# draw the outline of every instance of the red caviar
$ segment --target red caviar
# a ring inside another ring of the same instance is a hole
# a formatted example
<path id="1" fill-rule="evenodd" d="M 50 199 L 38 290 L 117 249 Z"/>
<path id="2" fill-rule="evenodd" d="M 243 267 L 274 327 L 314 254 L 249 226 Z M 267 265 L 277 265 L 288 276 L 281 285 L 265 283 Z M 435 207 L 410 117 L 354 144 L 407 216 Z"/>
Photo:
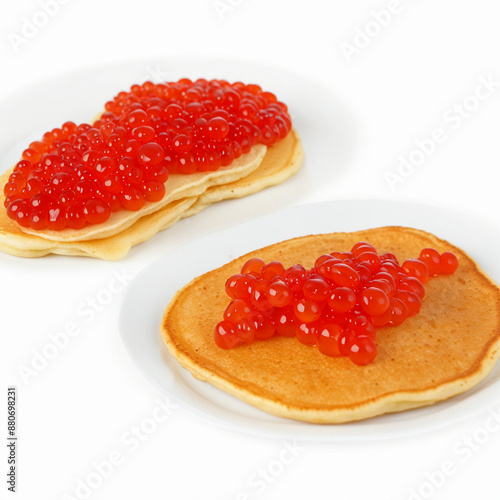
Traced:
<path id="1" fill-rule="evenodd" d="M 258 143 L 271 146 L 285 137 L 290 131 L 292 126 L 286 105 L 278 101 L 275 95 L 264 91 L 257 85 L 246 85 L 240 82 L 231 83 L 221 80 L 196 80 L 182 79 L 177 82 L 153 83 L 132 86 L 130 92 L 121 92 L 105 105 L 105 111 L 99 119 L 92 124 L 66 122 L 62 126 L 44 134 L 42 140 L 32 142 L 24 152 L 4 188 L 5 200 L 8 216 L 23 226 L 38 230 L 80 229 L 88 224 L 99 224 L 106 221 L 112 213 L 122 209 L 132 211 L 140 210 L 146 202 L 159 202 L 165 195 L 165 183 L 171 173 L 190 174 L 197 172 L 214 171 L 227 166 Z M 43 194 L 47 202 L 42 206 L 36 206 L 34 198 Z"/>
<path id="2" fill-rule="evenodd" d="M 401 266 L 393 253 L 379 254 L 373 246 L 365 242 L 359 242 L 348 252 L 336 252 L 318 257 L 313 268 L 307 271 L 300 263 L 287 269 L 276 260 L 266 264 L 261 258 L 251 258 L 243 266 L 240 274 L 233 275 L 226 281 L 225 290 L 231 301 L 225 311 L 223 320 L 215 326 L 214 337 L 217 346 L 227 349 L 256 340 L 265 340 L 274 336 L 295 337 L 303 344 L 317 347 L 320 352 L 330 357 L 347 356 L 356 365 L 365 365 L 373 362 L 377 354 L 376 329 L 383 326 L 396 326 L 420 312 L 425 291 L 424 285 L 432 276 L 454 273 L 458 267 L 458 258 L 448 251 L 441 254 L 433 248 L 423 249 L 418 259 L 407 259 Z"/>

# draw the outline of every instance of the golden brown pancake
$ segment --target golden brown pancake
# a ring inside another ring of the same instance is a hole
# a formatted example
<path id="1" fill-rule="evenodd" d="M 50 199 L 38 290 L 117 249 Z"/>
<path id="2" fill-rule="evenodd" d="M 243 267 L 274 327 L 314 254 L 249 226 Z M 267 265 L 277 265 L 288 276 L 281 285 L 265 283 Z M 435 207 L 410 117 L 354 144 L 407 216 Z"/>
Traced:
<path id="1" fill-rule="evenodd" d="M 109 260 L 116 260 L 125 256 L 132 246 L 147 240 L 158 232 L 171 226 L 181 218 L 189 216 L 200 211 L 215 201 L 215 197 L 219 188 L 218 201 L 228 198 L 244 196 L 281 182 L 295 173 L 302 163 L 303 155 L 302 143 L 294 130 L 287 137 L 271 148 L 267 148 L 266 155 L 256 170 L 251 173 L 251 179 L 243 178 L 225 185 L 211 187 L 210 203 L 199 203 L 200 197 L 188 197 L 170 203 L 153 213 L 142 217 L 126 229 L 113 236 L 92 240 L 55 242 L 34 234 L 26 234 L 20 226 L 9 218 L 4 209 L 0 209 L 0 251 L 22 257 L 40 257 L 51 253 L 56 254 L 78 256 L 89 256 Z M 12 170 L 0 175 L 0 186 L 5 184 Z M 0 190 L 0 206 L 4 201 L 3 190 Z M 195 204 L 196 210 L 190 211 Z"/>
<path id="2" fill-rule="evenodd" d="M 315 423 L 343 423 L 432 404 L 466 391 L 481 381 L 490 371 L 500 355 L 500 289 L 469 256 L 449 243 L 423 231 L 401 227 L 384 227 L 351 233 L 338 233 L 307 236 L 278 243 L 250 253 L 195 279 L 178 292 L 166 309 L 161 326 L 162 336 L 171 354 L 198 379 L 206 381 L 256 407 L 278 416 Z M 378 355 L 373 363 L 365 366 L 357 366 L 346 357 L 332 358 L 321 354 L 316 347 L 305 346 L 293 338 L 276 337 L 227 350 L 218 348 L 213 339 L 213 330 L 229 301 L 223 289 L 226 279 L 240 270 L 243 263 L 249 258 L 258 256 L 267 261 L 280 260 L 286 267 L 298 263 L 310 268 L 318 256 L 335 251 L 348 251 L 359 240 L 369 241 L 381 252 L 394 252 L 401 261 L 418 255 L 423 247 L 435 247 L 439 252 L 452 251 L 458 257 L 460 265 L 455 275 L 432 278 L 426 285 L 426 293 L 420 314 L 408 319 L 400 326 L 379 328 L 377 334 Z"/>

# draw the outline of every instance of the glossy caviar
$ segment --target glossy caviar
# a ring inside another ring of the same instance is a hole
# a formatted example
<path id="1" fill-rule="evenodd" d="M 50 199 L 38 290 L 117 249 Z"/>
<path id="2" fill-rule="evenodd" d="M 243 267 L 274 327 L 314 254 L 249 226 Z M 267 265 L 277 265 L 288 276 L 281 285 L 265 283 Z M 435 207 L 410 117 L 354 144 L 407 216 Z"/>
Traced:
<path id="1" fill-rule="evenodd" d="M 158 202 L 165 196 L 165 183 L 171 173 L 187 174 L 214 171 L 227 166 L 258 143 L 271 146 L 286 136 L 292 127 L 286 105 L 278 101 L 274 94 L 262 90 L 260 86 L 238 82 L 231 84 L 222 80 L 196 80 L 182 79 L 177 82 L 154 84 L 150 82 L 132 86 L 130 92 L 121 92 L 105 105 L 105 111 L 99 119 L 92 124 L 66 122 L 62 126 L 44 134 L 41 140 L 32 142 L 24 152 L 4 188 L 5 202 L 8 216 L 22 226 L 38 230 L 82 229 L 85 225 L 103 223 L 115 212 L 121 210 L 138 211 L 148 202 Z"/>
<path id="2" fill-rule="evenodd" d="M 299 264 L 285 269 L 281 262 L 274 261 L 266 264 L 262 259 L 252 258 L 243 265 L 240 273 L 230 277 L 226 282 L 225 290 L 231 301 L 225 310 L 223 320 L 216 325 L 214 332 L 215 343 L 225 350 L 257 340 L 265 340 L 274 336 L 295 337 L 303 344 L 317 347 L 320 352 L 330 357 L 347 356 L 356 365 L 365 365 L 373 362 L 377 354 L 376 329 L 383 326 L 396 326 L 420 312 L 425 293 L 424 284 L 433 276 L 454 273 L 458 267 L 458 258 L 448 251 L 442 254 L 431 248 L 423 249 L 418 259 L 409 259 L 400 264 L 393 253 L 378 254 L 377 250 L 367 242 L 356 243 L 350 252 L 336 252 L 318 257 L 313 268 L 308 270 Z"/>

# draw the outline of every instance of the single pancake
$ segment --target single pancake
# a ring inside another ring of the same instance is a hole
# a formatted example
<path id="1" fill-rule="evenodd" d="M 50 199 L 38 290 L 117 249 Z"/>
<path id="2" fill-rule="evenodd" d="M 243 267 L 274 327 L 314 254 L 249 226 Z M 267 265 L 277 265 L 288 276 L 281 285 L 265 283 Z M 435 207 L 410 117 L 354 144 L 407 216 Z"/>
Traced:
<path id="1" fill-rule="evenodd" d="M 466 391 L 481 381 L 491 370 L 500 354 L 500 290 L 462 250 L 426 232 L 405 227 L 385 227 L 350 233 L 338 233 L 307 236 L 281 242 L 250 253 L 195 279 L 178 292 L 166 309 L 161 326 L 162 336 L 171 354 L 198 379 L 206 381 L 256 407 L 278 416 L 316 423 L 343 423 L 432 404 Z M 303 345 L 294 338 L 276 337 L 227 350 L 218 348 L 213 339 L 213 331 L 229 301 L 224 289 L 226 279 L 239 271 L 243 263 L 252 257 L 260 257 L 266 261 L 279 260 L 286 266 L 300 263 L 307 268 L 312 266 L 317 256 L 334 251 L 348 251 L 359 240 L 368 241 L 381 252 L 394 252 L 400 261 L 417 256 L 423 247 L 433 247 L 440 252 L 451 251 L 458 257 L 460 265 L 456 273 L 450 276 L 438 276 L 427 283 L 421 312 L 396 327 L 384 327 L 377 330 L 378 354 L 374 362 L 365 366 L 357 366 L 346 357 L 332 358 L 321 354 L 317 348 Z"/>

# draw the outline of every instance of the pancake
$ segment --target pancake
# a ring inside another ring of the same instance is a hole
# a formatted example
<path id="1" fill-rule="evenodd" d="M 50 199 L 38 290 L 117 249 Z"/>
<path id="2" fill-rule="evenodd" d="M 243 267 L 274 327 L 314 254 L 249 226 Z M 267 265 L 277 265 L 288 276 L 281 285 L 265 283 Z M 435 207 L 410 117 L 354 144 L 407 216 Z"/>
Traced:
<path id="1" fill-rule="evenodd" d="M 148 202 L 138 211 L 121 210 L 113 213 L 107 221 L 101 224 L 88 225 L 78 230 L 67 228 L 60 231 L 46 230 L 37 231 L 30 228 L 22 228 L 23 232 L 56 242 L 69 242 L 90 240 L 109 237 L 117 234 L 126 229 L 142 217 L 156 212 L 173 201 L 188 197 L 193 197 L 201 194 L 210 187 L 235 181 L 247 175 L 257 168 L 264 158 L 267 147 L 259 143 L 251 148 L 250 152 L 238 158 L 229 167 L 222 167 L 213 172 L 196 172 L 190 175 L 174 174 L 165 182 L 166 193 L 163 199 L 157 202 Z"/>
<path id="2" fill-rule="evenodd" d="M 480 382 L 492 369 L 500 354 L 500 290 L 469 256 L 449 243 L 423 231 L 401 227 L 384 227 L 351 233 L 338 233 L 306 236 L 278 243 L 250 253 L 195 279 L 179 291 L 166 308 L 161 326 L 162 336 L 171 354 L 197 379 L 205 381 L 260 409 L 281 417 L 322 424 L 349 422 L 432 404 L 464 392 Z M 303 345 L 294 338 L 277 337 L 228 350 L 218 348 L 213 339 L 213 330 L 229 301 L 224 290 L 225 279 L 239 271 L 246 260 L 258 256 L 267 261 L 280 260 L 286 267 L 298 263 L 310 268 L 318 256 L 335 251 L 348 251 L 360 239 L 373 244 L 380 253 L 394 252 L 400 261 L 418 256 L 423 247 L 435 247 L 439 252 L 451 251 L 459 258 L 460 266 L 454 275 L 433 277 L 427 284 L 421 312 L 396 327 L 384 327 L 377 330 L 378 355 L 373 363 L 359 367 L 345 357 L 331 358 L 320 353 L 317 348 Z"/>
<path id="3" fill-rule="evenodd" d="M 94 257 L 109 260 L 116 260 L 124 257 L 132 246 L 147 240 L 160 231 L 166 229 L 183 217 L 193 215 L 213 203 L 199 203 L 199 197 L 190 197 L 171 202 L 159 210 L 141 218 L 126 229 L 113 236 L 93 240 L 56 242 L 42 238 L 34 234 L 26 234 L 18 224 L 8 218 L 5 210 L 0 210 L 0 251 L 20 257 L 39 257 L 51 254 Z M 294 131 L 284 139 L 266 151 L 264 158 L 256 170 L 251 173 L 251 178 L 232 182 L 227 190 L 225 185 L 209 188 L 212 192 L 221 189 L 217 202 L 228 197 L 239 197 L 248 195 L 274 184 L 281 182 L 295 173 L 302 163 L 303 154 L 302 145 L 297 133 Z M 9 171 L 0 176 L 0 185 L 4 185 L 10 175 Z M 0 190 L 0 204 L 2 205 L 5 198 Z M 197 205 L 196 211 L 191 212 L 193 205 Z"/>

